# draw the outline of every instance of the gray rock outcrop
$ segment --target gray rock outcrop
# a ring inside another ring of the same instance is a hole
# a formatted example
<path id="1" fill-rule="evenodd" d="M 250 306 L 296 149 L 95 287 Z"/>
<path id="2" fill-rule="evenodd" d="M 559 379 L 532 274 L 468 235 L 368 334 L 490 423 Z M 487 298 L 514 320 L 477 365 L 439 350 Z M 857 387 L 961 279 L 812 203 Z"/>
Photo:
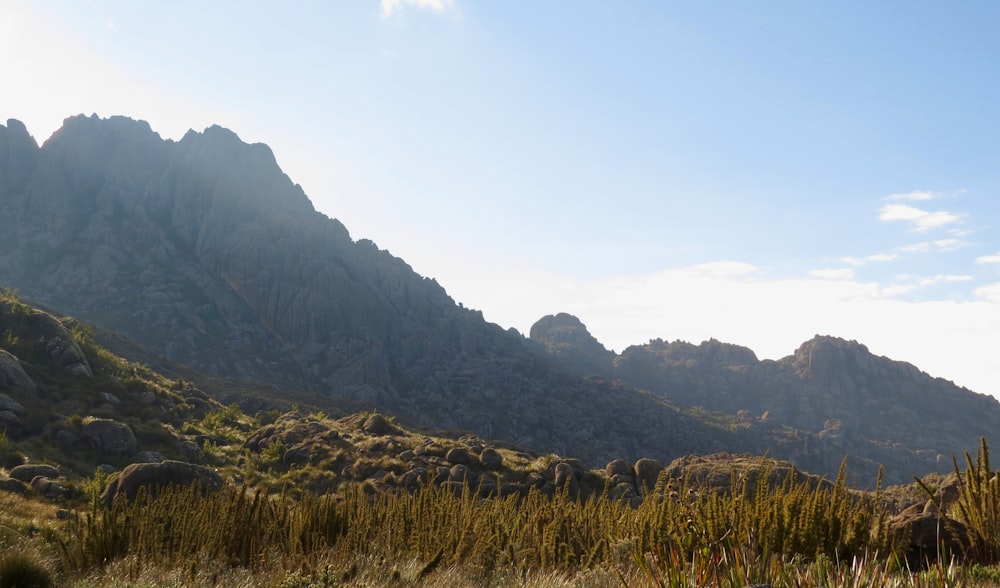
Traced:
<path id="1" fill-rule="evenodd" d="M 122 500 L 133 500 L 142 487 L 153 494 L 167 487 L 184 487 L 199 483 L 201 489 L 205 491 L 217 490 L 222 487 L 222 479 L 217 473 L 206 467 L 181 461 L 167 460 L 159 463 L 132 464 L 116 475 L 102 493 L 101 498 L 107 505 Z"/>
<path id="2" fill-rule="evenodd" d="M 22 464 L 11 469 L 9 473 L 9 477 L 23 482 L 30 483 L 35 477 L 40 476 L 52 479 L 58 478 L 60 474 L 59 470 L 54 466 L 46 464 Z"/>
<path id="3" fill-rule="evenodd" d="M 6 394 L 0 394 L 0 411 L 8 411 L 19 415 L 23 415 L 27 412 L 24 406 Z"/>
<path id="4" fill-rule="evenodd" d="M 128 425 L 109 419 L 94 419 L 84 424 L 81 428 L 79 436 L 83 442 L 103 454 L 113 456 L 127 456 L 132 454 L 136 451 L 137 445 L 136 437 Z"/>
<path id="5" fill-rule="evenodd" d="M 25 372 L 17 358 L 5 350 L 0 349 L 0 388 L 8 388 L 32 395 L 36 393 L 37 389 L 36 385 Z"/>

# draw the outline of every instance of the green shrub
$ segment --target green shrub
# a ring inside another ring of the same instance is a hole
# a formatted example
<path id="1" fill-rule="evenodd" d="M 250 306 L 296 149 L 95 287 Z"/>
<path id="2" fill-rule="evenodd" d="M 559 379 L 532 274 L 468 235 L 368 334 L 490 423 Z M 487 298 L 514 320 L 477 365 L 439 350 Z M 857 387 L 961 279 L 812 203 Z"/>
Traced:
<path id="1" fill-rule="evenodd" d="M 964 473 L 960 472 L 956 461 L 954 466 L 959 482 L 959 494 L 957 502 L 957 508 L 969 531 L 973 557 L 977 562 L 992 564 L 1000 563 L 1000 473 L 991 469 L 986 439 L 982 439 L 974 461 L 967 451 L 965 455 L 967 468 Z"/>
<path id="2" fill-rule="evenodd" d="M 17 550 L 11 550 L 0 556 L 0 588 L 46 588 L 55 585 L 55 580 L 49 569 L 49 565 L 38 556 L 28 552 Z"/>

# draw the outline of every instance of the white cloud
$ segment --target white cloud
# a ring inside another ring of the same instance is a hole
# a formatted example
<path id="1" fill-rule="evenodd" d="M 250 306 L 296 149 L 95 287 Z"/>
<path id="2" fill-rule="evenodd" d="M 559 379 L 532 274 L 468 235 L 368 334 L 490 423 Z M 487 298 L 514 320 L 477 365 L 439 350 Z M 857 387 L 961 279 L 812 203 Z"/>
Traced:
<path id="1" fill-rule="evenodd" d="M 1000 305 L 1000 283 L 991 283 L 993 284 L 988 284 L 975 289 L 974 293 L 978 298 Z"/>
<path id="2" fill-rule="evenodd" d="M 917 288 L 917 286 L 913 284 L 894 284 L 889 286 L 885 286 L 880 289 L 882 296 L 886 298 L 894 298 L 911 292 Z"/>
<path id="3" fill-rule="evenodd" d="M 916 231 L 924 231 L 956 223 L 961 220 L 961 215 L 945 211 L 927 211 L 904 204 L 887 204 L 879 210 L 879 219 L 886 222 L 904 221 L 912 224 L 912 229 Z"/>
<path id="4" fill-rule="evenodd" d="M 381 0 L 381 9 L 384 17 L 392 17 L 403 5 L 409 5 L 424 9 L 428 9 L 439 13 L 449 8 L 453 5 L 453 0 Z"/>
<path id="5" fill-rule="evenodd" d="M 969 281 L 973 280 L 974 276 L 964 275 L 959 275 L 947 274 L 945 275 L 936 275 L 920 279 L 918 283 L 921 286 L 927 286 L 942 283 L 949 283 Z"/>
<path id="6" fill-rule="evenodd" d="M 925 201 L 934 199 L 936 197 L 933 193 L 925 191 L 916 191 L 906 194 L 894 194 L 886 197 L 886 200 L 895 201 Z"/>
<path id="7" fill-rule="evenodd" d="M 991 255 L 981 256 L 976 258 L 975 262 L 979 264 L 1000 264 L 1000 252 Z"/>
<path id="8" fill-rule="evenodd" d="M 742 276 L 747 276 L 757 271 L 757 268 L 751 264 L 733 261 L 722 261 L 701 264 L 688 267 L 683 270 L 688 276 L 697 277 L 720 278 Z"/>
<path id="9" fill-rule="evenodd" d="M 952 238 L 922 242 L 898 247 L 897 250 L 904 253 L 921 253 L 933 251 L 950 252 L 959 249 L 964 244 L 958 239 L 950 239 Z"/>
<path id="10" fill-rule="evenodd" d="M 840 260 L 851 266 L 858 267 L 874 262 L 886 262 L 896 260 L 899 256 L 896 254 L 874 254 L 861 258 L 845 257 Z"/>
<path id="11" fill-rule="evenodd" d="M 826 269 L 813 270 L 808 272 L 809 276 L 825 280 L 852 280 L 854 277 L 854 271 L 849 268 L 824 268 Z"/>

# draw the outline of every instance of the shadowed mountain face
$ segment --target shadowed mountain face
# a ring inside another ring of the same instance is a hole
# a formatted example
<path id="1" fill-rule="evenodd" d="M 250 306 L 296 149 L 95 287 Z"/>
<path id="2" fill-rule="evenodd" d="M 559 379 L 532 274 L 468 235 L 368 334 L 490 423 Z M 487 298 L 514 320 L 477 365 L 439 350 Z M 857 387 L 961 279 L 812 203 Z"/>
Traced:
<path id="1" fill-rule="evenodd" d="M 0 277 L 27 296 L 130 335 L 167 356 L 211 373 L 269 380 L 276 383 L 346 389 L 365 401 L 379 401 L 379 394 L 392 394 L 388 342 L 412 351 L 391 357 L 405 363 L 457 355 L 458 341 L 414 330 L 464 332 L 467 347 L 476 347 L 484 339 L 509 337 L 500 330 L 486 328 L 474 313 L 459 309 L 436 283 L 417 277 L 407 265 L 366 242 L 354 243 L 343 225 L 316 212 L 302 191 L 281 172 L 267 146 L 244 144 L 231 132 L 216 126 L 174 142 L 161 140 L 145 123 L 119 118 L 74 117 L 39 150 L 26 138 L 23 127 L 12 123 L 6 130 L 10 166 L 21 173 L 2 195 L 7 214 L 0 222 L 0 236 L 5 254 L 0 261 Z M 427 343 L 422 347 L 396 336 L 403 334 Z M 35 162 L 29 174 L 14 161 Z"/>
<path id="2" fill-rule="evenodd" d="M 244 144 L 234 133 L 215 126 L 177 141 L 164 141 L 142 121 L 77 116 L 40 148 L 21 123 L 11 120 L 0 131 L 0 286 L 16 289 L 24 297 L 131 338 L 161 356 L 208 374 L 274 384 L 288 402 L 324 395 L 332 406 L 390 411 L 419 426 L 469 430 L 485 438 L 504 439 L 541 451 L 577 456 L 597 466 L 616 458 L 651 457 L 666 461 L 685 454 L 717 451 L 770 452 L 812 471 L 834 475 L 845 453 L 851 453 L 864 475 L 871 475 L 877 462 L 891 463 L 890 480 L 947 466 L 952 452 L 976 448 L 974 440 L 997 424 L 997 402 L 931 378 L 908 365 L 873 357 L 859 344 L 821 338 L 806 343 L 795 355 L 777 362 L 760 361 L 747 349 L 712 341 L 698 345 L 657 341 L 614 355 L 593 338 L 579 320 L 569 315 L 548 316 L 530 330 L 533 341 L 484 321 L 481 313 L 458 306 L 436 281 L 418 276 L 407 264 L 365 240 L 355 242 L 341 223 L 316 212 L 304 192 L 281 171 L 267 146 Z"/>
<path id="3" fill-rule="evenodd" d="M 282 173 L 266 145 L 245 145 L 234 133 L 218 127 L 188 134 L 178 142 L 164 141 L 143 122 L 80 116 L 72 118 L 40 149 L 17 120 L 0 130 L 0 285 L 17 289 L 22 296 L 130 337 L 163 356 L 206 373 L 276 384 L 292 402 L 300 391 L 320 392 L 349 407 L 392 411 L 417 424 L 441 428 L 459 428 L 601 463 L 614 458 L 650 455 L 664 460 L 690 452 L 718 450 L 734 445 L 728 435 L 632 389 L 560 375 L 538 348 L 518 334 L 485 322 L 480 313 L 458 306 L 435 281 L 416 275 L 407 264 L 365 240 L 354 242 L 342 224 L 315 211 L 303 192 Z"/>

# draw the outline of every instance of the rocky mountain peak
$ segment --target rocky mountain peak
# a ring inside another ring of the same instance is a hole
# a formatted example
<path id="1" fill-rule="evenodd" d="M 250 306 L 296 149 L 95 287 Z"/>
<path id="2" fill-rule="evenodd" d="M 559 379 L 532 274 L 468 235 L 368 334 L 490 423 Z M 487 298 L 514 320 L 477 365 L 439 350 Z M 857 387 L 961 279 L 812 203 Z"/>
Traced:
<path id="1" fill-rule="evenodd" d="M 37 149 L 37 144 L 30 135 L 24 123 L 16 119 L 7 119 L 6 126 L 0 125 L 0 137 L 10 140 L 14 138 L 19 138 L 23 140 L 27 140 L 35 144 Z"/>
<path id="2" fill-rule="evenodd" d="M 866 346 L 854 340 L 849 341 L 838 337 L 817 335 L 801 345 L 790 358 L 797 373 L 803 377 L 821 377 L 826 374 L 837 372 L 844 373 L 857 373 L 863 375 L 872 374 L 877 368 L 877 358 L 873 356 Z"/>
<path id="3" fill-rule="evenodd" d="M 585 373 L 593 375 L 606 376 L 610 374 L 611 364 L 615 357 L 614 353 L 608 350 L 595 338 L 591 335 L 585 325 L 576 317 L 567 313 L 543 316 L 529 330 L 529 339 L 540 344 L 563 368 L 573 373 Z"/>
<path id="4" fill-rule="evenodd" d="M 81 143 L 88 143 L 96 146 L 106 146 L 111 142 L 118 143 L 130 139 L 135 140 L 152 139 L 161 140 L 159 135 L 153 131 L 148 122 L 123 116 L 114 116 L 107 118 L 102 118 L 95 114 L 88 116 L 82 114 L 65 118 L 62 127 L 58 130 L 46 141 L 46 145 L 66 144 L 76 146 Z"/>
<path id="5" fill-rule="evenodd" d="M 315 212 L 314 207 L 300 186 L 296 185 L 280 168 L 272 151 L 268 146 L 260 143 L 247 144 L 235 132 L 215 124 L 200 132 L 189 130 L 177 145 L 178 149 L 173 161 L 176 171 L 198 181 L 197 192 L 200 196 L 210 195 L 215 201 L 214 206 L 237 208 L 230 212 L 302 215 Z"/>
<path id="6" fill-rule="evenodd" d="M 37 142 L 28 132 L 24 124 L 16 119 L 7 119 L 7 126 L 0 125 L 0 190 L 22 190 L 38 157 L 39 148 Z"/>
<path id="7" fill-rule="evenodd" d="M 529 335 L 530 339 L 543 344 L 550 348 L 563 348 L 568 347 L 606 352 L 606 348 L 595 338 L 591 335 L 585 325 L 576 316 L 566 313 L 544 316 L 531 326 Z"/>

